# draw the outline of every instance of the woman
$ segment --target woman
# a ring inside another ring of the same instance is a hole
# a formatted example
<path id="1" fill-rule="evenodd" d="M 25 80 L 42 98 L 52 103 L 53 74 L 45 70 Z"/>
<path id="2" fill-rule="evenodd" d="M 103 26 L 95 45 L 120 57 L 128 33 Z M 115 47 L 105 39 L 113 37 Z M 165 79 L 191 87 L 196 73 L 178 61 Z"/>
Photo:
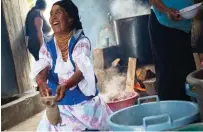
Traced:
<path id="1" fill-rule="evenodd" d="M 186 80 L 186 76 L 191 72 L 195 70 L 195 65 L 192 52 L 191 43 L 191 34 L 192 20 L 186 20 L 182 18 L 178 14 L 178 10 L 193 4 L 193 0 L 150 0 L 152 5 L 152 9 L 151 14 L 149 20 L 149 32 L 151 41 L 152 51 L 154 56 L 157 79 L 158 94 L 161 100 L 189 100 L 189 97 L 185 94 L 185 90 L 184 85 Z"/>
<path id="2" fill-rule="evenodd" d="M 66 1 L 59 1 L 55 3 L 52 7 L 50 15 L 50 23 L 54 32 L 53 38 L 41 47 L 39 55 L 39 61 L 36 62 L 35 68 L 33 71 L 33 76 L 36 77 L 36 81 L 40 89 L 41 96 L 46 96 L 48 92 L 53 94 L 51 95 L 57 95 L 58 104 L 60 112 L 62 119 L 62 124 L 57 126 L 50 125 L 49 121 L 47 119 L 46 114 L 44 114 L 43 118 L 38 127 L 37 131 L 69 131 L 90 129 L 94 129 L 105 130 L 106 126 L 106 119 L 111 113 L 111 111 L 104 101 L 99 98 L 98 94 L 98 90 L 96 88 L 96 79 L 94 74 L 93 67 L 90 61 L 90 42 L 84 34 L 82 30 L 82 26 L 79 19 L 78 10 L 72 1 L 68 0 Z"/>
<path id="3" fill-rule="evenodd" d="M 35 60 L 39 60 L 39 53 L 40 47 L 44 42 L 44 37 L 46 37 L 51 30 L 51 29 L 47 23 L 43 15 L 43 13 L 46 9 L 46 1 L 44 0 L 37 0 L 35 6 L 28 12 L 25 25 L 26 25 L 26 36 L 28 36 L 28 49 L 31 54 L 32 54 L 35 59 Z"/>

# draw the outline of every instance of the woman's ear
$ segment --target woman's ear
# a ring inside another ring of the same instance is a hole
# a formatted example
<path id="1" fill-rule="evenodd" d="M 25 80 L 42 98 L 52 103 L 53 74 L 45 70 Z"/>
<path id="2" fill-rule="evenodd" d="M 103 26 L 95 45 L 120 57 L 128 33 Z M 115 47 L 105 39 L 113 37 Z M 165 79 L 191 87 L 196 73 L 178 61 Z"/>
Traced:
<path id="1" fill-rule="evenodd" d="M 68 22 L 72 22 L 74 20 L 72 18 L 68 20 Z"/>
<path id="2" fill-rule="evenodd" d="M 68 22 L 71 26 L 73 23 L 73 19 L 72 18 L 68 20 Z"/>

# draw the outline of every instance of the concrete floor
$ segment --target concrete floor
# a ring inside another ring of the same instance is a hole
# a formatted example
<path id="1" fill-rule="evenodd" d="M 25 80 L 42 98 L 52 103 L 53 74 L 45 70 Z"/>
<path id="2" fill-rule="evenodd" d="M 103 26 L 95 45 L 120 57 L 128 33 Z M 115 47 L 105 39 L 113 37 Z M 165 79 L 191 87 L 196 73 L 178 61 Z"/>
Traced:
<path id="1" fill-rule="evenodd" d="M 39 113 L 23 122 L 7 130 L 8 131 L 36 131 L 38 124 L 41 119 L 43 112 L 41 112 Z"/>

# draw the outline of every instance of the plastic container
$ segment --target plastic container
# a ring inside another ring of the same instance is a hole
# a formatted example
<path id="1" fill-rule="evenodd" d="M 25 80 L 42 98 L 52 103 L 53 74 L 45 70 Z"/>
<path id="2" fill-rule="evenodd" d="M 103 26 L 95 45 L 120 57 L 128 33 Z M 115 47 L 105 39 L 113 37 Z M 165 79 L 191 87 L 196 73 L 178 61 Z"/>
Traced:
<path id="1" fill-rule="evenodd" d="M 138 93 L 136 92 L 135 91 L 133 96 L 126 99 L 117 101 L 109 102 L 107 104 L 113 112 L 117 111 L 124 108 L 129 107 L 133 105 L 135 105 L 136 101 L 138 97 Z"/>
<path id="2" fill-rule="evenodd" d="M 180 10 L 179 11 L 180 16 L 185 19 L 191 19 L 196 16 L 200 8 L 203 4 L 203 2 L 199 3 L 198 3 L 188 7 L 184 8 Z"/>
<path id="3" fill-rule="evenodd" d="M 182 101 L 159 101 L 159 100 L 158 96 L 150 96 L 146 97 L 138 98 L 138 104 L 118 111 L 109 116 L 107 121 L 109 128 L 109 130 L 116 131 L 154 131 L 167 130 L 171 130 L 186 125 L 195 121 L 199 118 L 199 112 L 197 104 L 192 102 Z M 147 99 L 151 99 L 152 98 L 156 98 L 156 102 L 145 103 L 141 104 L 140 102 Z"/>
<path id="4" fill-rule="evenodd" d="M 203 131 L 203 123 L 195 123 L 197 124 L 193 124 L 182 127 L 175 130 L 176 131 Z"/>
<path id="5" fill-rule="evenodd" d="M 203 93 L 203 67 L 202 69 L 194 71 L 195 72 L 190 73 L 187 77 L 187 81 L 188 83 L 196 88 L 197 98 L 197 100 L 199 107 L 201 119 L 202 122 L 203 120 L 203 95 L 202 97 Z"/>
<path id="6" fill-rule="evenodd" d="M 192 90 L 193 87 L 189 84 L 187 82 L 185 85 L 186 94 L 191 97 L 191 99 L 192 101 L 197 103 L 197 93 Z"/>
<path id="7" fill-rule="evenodd" d="M 147 94 L 150 96 L 153 95 L 157 95 L 156 82 L 156 78 L 152 78 L 152 79 L 147 80 L 142 83 L 145 85 Z"/>

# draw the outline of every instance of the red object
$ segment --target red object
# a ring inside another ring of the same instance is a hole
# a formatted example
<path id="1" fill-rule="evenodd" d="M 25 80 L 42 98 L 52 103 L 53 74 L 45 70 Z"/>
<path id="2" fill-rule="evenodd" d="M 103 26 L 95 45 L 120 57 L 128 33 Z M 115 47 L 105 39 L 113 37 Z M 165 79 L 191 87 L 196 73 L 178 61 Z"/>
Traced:
<path id="1" fill-rule="evenodd" d="M 107 104 L 113 112 L 117 111 L 124 108 L 135 105 L 136 101 L 138 97 L 139 96 L 137 92 L 134 92 L 134 95 L 126 99 L 121 100 L 117 101 L 108 102 Z"/>
<path id="2" fill-rule="evenodd" d="M 136 89 L 140 91 L 145 92 L 146 90 L 146 89 L 141 87 L 139 83 L 137 82 L 134 87 Z"/>

